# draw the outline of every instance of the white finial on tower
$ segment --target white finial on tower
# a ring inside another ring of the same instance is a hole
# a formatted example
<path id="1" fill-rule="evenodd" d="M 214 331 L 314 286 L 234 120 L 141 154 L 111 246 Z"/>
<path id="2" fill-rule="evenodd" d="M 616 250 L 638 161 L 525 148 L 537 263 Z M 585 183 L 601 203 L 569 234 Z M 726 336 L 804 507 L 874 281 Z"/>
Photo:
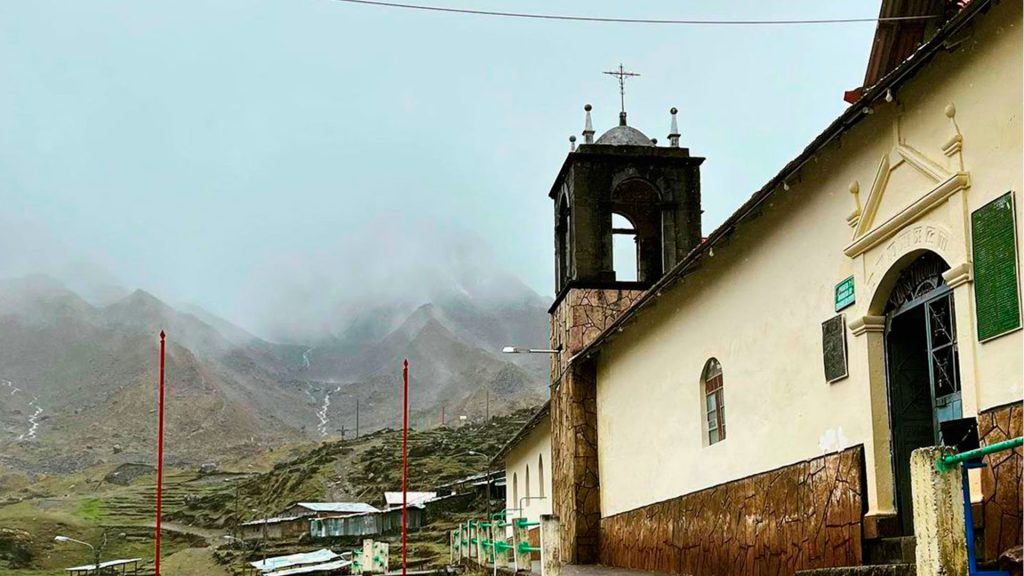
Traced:
<path id="1" fill-rule="evenodd" d="M 584 144 L 592 144 L 594 140 L 593 138 L 595 133 L 592 124 L 591 113 L 592 107 L 590 104 L 586 104 L 584 108 L 586 113 L 585 120 L 585 127 L 582 133 L 584 137 Z"/>
<path id="2" fill-rule="evenodd" d="M 576 138 L 575 136 L 571 136 L 569 137 L 570 145 L 570 152 L 574 152 L 576 149 Z"/>
<path id="3" fill-rule="evenodd" d="M 671 122 L 670 133 L 668 137 L 670 141 L 670 147 L 677 148 L 679 147 L 679 142 L 680 136 L 676 117 L 678 110 L 674 107 L 670 108 Z"/>

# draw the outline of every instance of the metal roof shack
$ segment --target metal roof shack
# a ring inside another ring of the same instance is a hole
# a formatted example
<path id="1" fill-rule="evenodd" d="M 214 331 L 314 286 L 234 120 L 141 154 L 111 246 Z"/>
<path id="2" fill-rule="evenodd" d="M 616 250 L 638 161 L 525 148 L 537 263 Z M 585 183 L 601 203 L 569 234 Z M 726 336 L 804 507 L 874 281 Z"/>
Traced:
<path id="1" fill-rule="evenodd" d="M 360 502 L 299 502 L 293 504 L 280 514 L 280 516 L 300 517 L 305 516 L 311 516 L 320 517 L 326 515 L 336 516 L 340 515 L 357 514 L 379 512 L 380 510 L 368 504 Z"/>
<path id="2" fill-rule="evenodd" d="M 131 564 L 132 566 L 131 570 L 136 574 L 138 570 L 138 563 L 142 561 L 142 558 L 134 558 L 130 559 L 122 559 L 103 562 L 98 565 L 94 564 L 71 567 L 63 570 L 71 575 L 84 574 L 94 574 L 101 570 L 116 567 L 122 567 L 122 573 L 127 573 L 128 565 Z"/>
<path id="3" fill-rule="evenodd" d="M 407 506 L 412 507 L 423 508 L 427 502 L 431 501 L 437 497 L 437 492 L 407 492 Z M 402 492 L 384 492 L 387 511 L 396 508 L 401 508 L 402 504 L 403 496 Z"/>
<path id="4" fill-rule="evenodd" d="M 288 576 L 300 574 L 331 573 L 338 573 L 352 565 L 352 561 L 342 560 L 337 560 L 331 562 L 292 568 L 266 573 L 267 576 Z"/>
<path id="5" fill-rule="evenodd" d="M 300 566 L 322 564 L 339 560 L 341 556 L 330 550 L 325 548 L 310 552 L 294 554 L 269 558 L 259 561 L 250 562 L 250 566 L 256 570 L 265 573 L 277 574 L 282 570 L 288 569 Z"/>

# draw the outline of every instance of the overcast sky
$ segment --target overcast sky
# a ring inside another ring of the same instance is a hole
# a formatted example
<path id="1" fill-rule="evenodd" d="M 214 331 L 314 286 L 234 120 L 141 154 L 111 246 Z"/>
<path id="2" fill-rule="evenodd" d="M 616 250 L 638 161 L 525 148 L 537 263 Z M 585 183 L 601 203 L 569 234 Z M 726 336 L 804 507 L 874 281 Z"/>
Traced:
<path id="1" fill-rule="evenodd" d="M 707 233 L 775 173 L 846 107 L 841 93 L 861 84 L 874 23 L 801 26 L 669 26 L 535 21 L 408 11 L 322 0 L 165 0 L 161 1 L 35 0 L 0 2 L 0 274 L 23 273 L 68 256 L 93 263 L 125 287 L 142 287 L 173 302 L 194 302 L 250 328 L 261 328 L 261 310 L 281 304 L 264 287 L 300 273 L 328 284 L 360 286 L 364 263 L 400 269 L 411 258 L 450 250 L 453 237 L 489 245 L 491 258 L 545 297 L 552 294 L 552 221 L 547 191 L 568 149 L 568 136 L 583 130 L 583 104 L 592 102 L 597 133 L 616 124 L 618 85 L 600 72 L 622 64 L 643 75 L 627 85 L 626 103 L 630 124 L 665 143 L 671 106 L 678 106 L 683 145 L 707 159 L 701 171 Z M 879 0 L 657 1 L 428 0 L 444 6 L 640 18 L 749 19 L 875 17 Z M 373 238 L 387 237 L 377 250 Z"/>

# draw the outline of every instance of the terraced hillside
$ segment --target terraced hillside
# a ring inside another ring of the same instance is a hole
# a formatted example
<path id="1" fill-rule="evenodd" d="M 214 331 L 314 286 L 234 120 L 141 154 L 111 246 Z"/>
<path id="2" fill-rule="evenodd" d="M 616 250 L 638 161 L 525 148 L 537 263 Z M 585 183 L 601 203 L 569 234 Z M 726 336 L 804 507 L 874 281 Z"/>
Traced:
<path id="1" fill-rule="evenodd" d="M 170 561 L 164 575 L 241 573 L 245 563 L 263 556 L 307 551 L 323 544 L 302 540 L 236 545 L 224 538 L 238 522 L 273 514 L 294 501 L 348 500 L 381 505 L 384 490 L 399 490 L 401 478 L 401 432 L 387 429 L 355 440 L 293 446 L 261 455 L 260 459 L 242 459 L 205 472 L 192 468 L 172 468 L 164 475 L 164 557 Z M 59 534 L 91 542 L 100 542 L 105 531 L 109 542 L 103 557 L 152 557 L 155 498 L 153 470 L 143 465 L 103 465 L 62 477 L 44 477 L 18 483 L 21 487 L 0 497 L 0 573 L 23 575 L 59 574 L 61 568 L 89 562 L 88 549 L 55 543 L 52 538 Z M 486 460 L 467 451 L 494 454 L 533 412 L 522 410 L 484 423 L 473 423 L 460 427 L 410 432 L 410 490 L 425 490 L 484 470 Z M 468 515 L 441 514 L 410 537 L 410 563 L 419 566 L 438 566 L 447 561 L 447 531 Z M 329 542 L 340 550 L 358 542 Z M 202 572 L 191 572 L 189 566 L 205 566 Z"/>

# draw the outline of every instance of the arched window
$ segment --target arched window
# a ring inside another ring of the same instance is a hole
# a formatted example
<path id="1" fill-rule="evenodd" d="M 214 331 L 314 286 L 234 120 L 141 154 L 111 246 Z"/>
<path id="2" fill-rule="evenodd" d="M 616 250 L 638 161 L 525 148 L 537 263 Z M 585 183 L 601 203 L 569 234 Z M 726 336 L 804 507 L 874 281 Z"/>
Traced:
<path id="1" fill-rule="evenodd" d="M 529 465 L 527 464 L 525 471 L 525 496 L 528 500 L 531 496 L 531 489 L 530 476 Z"/>
<path id="2" fill-rule="evenodd" d="M 726 438 L 726 429 L 724 411 L 724 392 L 722 366 L 716 358 L 710 358 L 704 368 L 701 380 L 703 393 L 707 439 L 708 445 L 716 443 Z"/>
<path id="3" fill-rule="evenodd" d="M 545 496 L 545 480 L 544 475 L 543 454 L 538 454 L 538 467 L 539 493 L 539 497 L 544 498 Z"/>
<path id="4" fill-rule="evenodd" d="M 637 178 L 633 178 L 618 184 L 612 192 L 609 210 L 612 214 L 611 263 L 617 281 L 629 281 L 652 282 L 661 277 L 664 266 L 663 226 L 661 194 L 650 182 Z"/>
<path id="5" fill-rule="evenodd" d="M 512 507 L 518 506 L 518 499 L 519 501 L 518 492 L 518 485 L 517 474 L 513 473 L 512 483 L 513 493 L 512 491 L 513 496 L 513 500 Z"/>
<path id="6" fill-rule="evenodd" d="M 616 281 L 634 282 L 639 280 L 638 255 L 639 248 L 636 228 L 629 219 L 617 213 L 612 213 L 612 262 Z"/>

